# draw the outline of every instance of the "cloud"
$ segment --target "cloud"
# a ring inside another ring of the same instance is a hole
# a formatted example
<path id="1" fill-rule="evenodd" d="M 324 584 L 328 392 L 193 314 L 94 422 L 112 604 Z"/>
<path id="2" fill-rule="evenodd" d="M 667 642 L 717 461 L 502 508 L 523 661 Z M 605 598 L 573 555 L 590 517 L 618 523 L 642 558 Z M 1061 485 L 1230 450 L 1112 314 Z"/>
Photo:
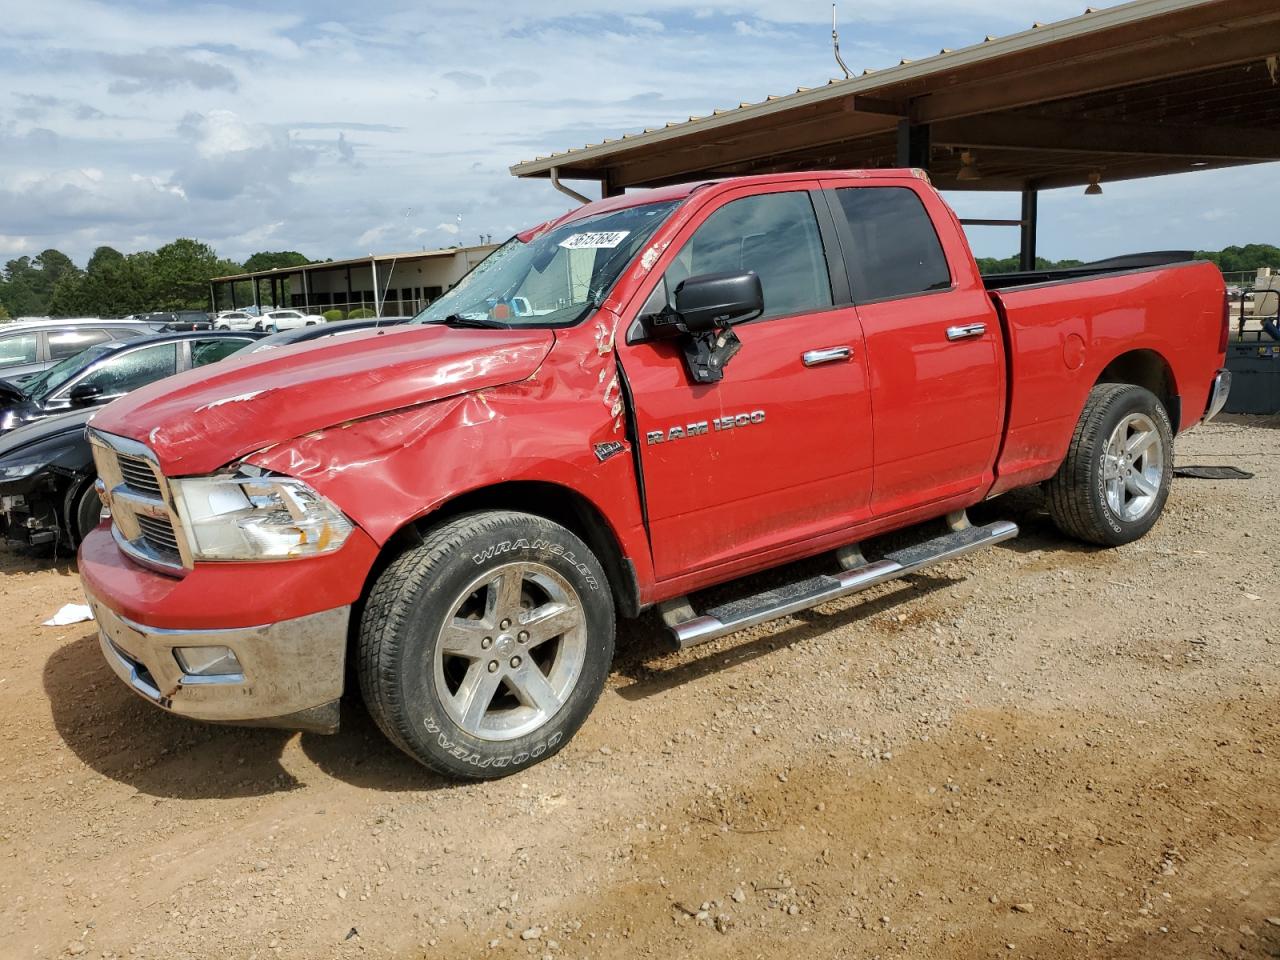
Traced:
<path id="1" fill-rule="evenodd" d="M 153 49 L 141 54 L 102 54 L 99 59 L 105 71 L 118 78 L 110 83 L 108 88 L 111 93 L 127 95 L 142 93 L 163 93 L 182 86 L 190 86 L 200 90 L 226 89 L 234 91 L 237 87 L 236 77 L 226 66 L 193 58 L 176 52 Z"/>
<path id="2" fill-rule="evenodd" d="M 645 32 L 660 32 L 664 30 L 665 26 L 662 21 L 651 17 L 630 15 L 623 17 L 624 23 L 633 29 Z"/>
<path id="3" fill-rule="evenodd" d="M 231 201 L 246 195 L 271 196 L 287 191 L 293 184 L 295 175 L 316 161 L 316 149 L 295 143 L 286 131 L 264 124 L 249 123 L 237 114 L 226 110 L 214 110 L 207 114 L 189 113 L 180 120 L 177 131 L 194 146 L 194 154 L 173 172 L 172 182 L 191 196 L 209 200 Z"/>
<path id="4" fill-rule="evenodd" d="M 81 122 L 105 118 L 106 114 L 97 108 L 82 102 L 58 96 L 27 93 L 18 93 L 14 96 L 22 106 L 15 108 L 14 114 L 22 119 L 38 121 L 52 115 L 65 114 Z"/>
<path id="5" fill-rule="evenodd" d="M 487 84 L 485 77 L 470 71 L 455 70 L 444 73 L 443 78 L 450 81 L 460 87 L 466 89 L 477 89 L 483 87 Z"/>
<path id="6" fill-rule="evenodd" d="M 354 147 L 346 138 L 344 132 L 339 133 L 335 149 L 340 161 L 347 164 L 356 165 L 358 161 L 356 160 Z"/>

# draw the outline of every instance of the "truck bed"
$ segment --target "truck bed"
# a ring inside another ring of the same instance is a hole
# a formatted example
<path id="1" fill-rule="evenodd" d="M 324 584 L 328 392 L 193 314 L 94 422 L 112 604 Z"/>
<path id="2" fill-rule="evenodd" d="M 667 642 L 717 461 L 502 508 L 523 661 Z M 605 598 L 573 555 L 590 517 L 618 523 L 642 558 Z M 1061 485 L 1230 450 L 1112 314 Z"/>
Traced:
<path id="1" fill-rule="evenodd" d="M 1009 386 L 1005 440 L 999 456 L 993 494 L 1048 478 L 1065 456 L 1079 413 L 1093 384 L 1108 379 L 1108 367 L 1120 362 L 1130 383 L 1134 367 L 1157 371 L 1149 385 L 1166 402 L 1175 432 L 1193 425 L 1202 417 L 1219 354 L 1225 292 L 1221 274 L 1213 264 L 1170 252 L 1119 258 L 1068 270 L 1002 276 L 987 287 L 1005 331 Z"/>
<path id="2" fill-rule="evenodd" d="M 1193 261 L 1195 256 L 1193 251 L 1157 251 L 1125 255 L 1092 262 L 1073 267 L 1048 270 L 1038 270 L 982 275 L 984 286 L 989 290 L 1001 290 L 1038 284 L 1051 283 L 1088 279 L 1108 274 L 1156 268 Z"/>

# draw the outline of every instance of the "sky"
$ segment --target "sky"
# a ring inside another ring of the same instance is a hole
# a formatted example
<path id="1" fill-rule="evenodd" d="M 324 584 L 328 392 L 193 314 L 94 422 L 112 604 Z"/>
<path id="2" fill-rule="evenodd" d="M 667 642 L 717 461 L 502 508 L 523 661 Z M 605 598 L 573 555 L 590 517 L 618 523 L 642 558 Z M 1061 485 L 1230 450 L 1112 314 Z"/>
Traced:
<path id="1" fill-rule="evenodd" d="M 834 74 L 828 0 L 559 0 L 487 2 L 282 0 L 241 5 L 119 0 L 0 0 L 0 261 L 56 246 L 81 263 L 102 243 L 130 253 L 186 235 L 208 242 L 224 257 L 239 260 L 256 251 L 291 249 L 319 259 L 477 243 L 482 234 L 499 239 L 562 212 L 572 203 L 543 180 L 515 180 L 507 170 L 513 162 L 824 82 Z M 1276 164 L 1106 185 L 1103 198 L 1085 198 L 1080 188 L 1046 192 L 1041 199 L 1040 255 L 1092 259 L 1145 249 L 1213 249 L 1233 243 L 1280 242 Z M 842 53 L 852 69 L 879 68 L 1083 12 L 1084 0 L 1027 0 L 1005 5 L 979 0 L 846 0 L 840 4 Z M 952 194 L 948 198 L 963 217 L 1017 217 L 1017 196 Z M 1016 230 L 973 227 L 970 237 L 978 255 L 1005 256 L 1017 251 Z M 596 184 L 575 184 L 595 196 Z"/>

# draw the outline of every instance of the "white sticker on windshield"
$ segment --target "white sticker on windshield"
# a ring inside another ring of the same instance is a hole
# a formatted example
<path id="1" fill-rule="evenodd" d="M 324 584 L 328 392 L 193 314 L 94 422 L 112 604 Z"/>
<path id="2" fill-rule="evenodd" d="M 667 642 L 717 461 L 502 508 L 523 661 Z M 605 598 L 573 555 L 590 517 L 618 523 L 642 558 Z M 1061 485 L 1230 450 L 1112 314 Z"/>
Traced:
<path id="1" fill-rule="evenodd" d="M 611 231 L 607 232 L 593 232 L 574 234 L 561 241 L 558 246 L 569 249 L 608 249 L 615 248 L 629 235 L 630 231 Z"/>

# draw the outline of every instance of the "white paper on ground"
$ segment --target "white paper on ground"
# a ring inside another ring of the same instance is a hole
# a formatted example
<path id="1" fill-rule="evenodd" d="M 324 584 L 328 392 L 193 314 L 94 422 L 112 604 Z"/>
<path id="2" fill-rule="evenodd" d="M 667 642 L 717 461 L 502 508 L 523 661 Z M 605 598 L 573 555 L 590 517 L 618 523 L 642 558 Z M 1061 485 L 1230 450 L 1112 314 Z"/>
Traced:
<path id="1" fill-rule="evenodd" d="M 92 610 L 88 605 L 69 603 L 64 605 L 55 613 L 51 619 L 44 621 L 43 626 L 63 626 L 93 620 Z"/>

